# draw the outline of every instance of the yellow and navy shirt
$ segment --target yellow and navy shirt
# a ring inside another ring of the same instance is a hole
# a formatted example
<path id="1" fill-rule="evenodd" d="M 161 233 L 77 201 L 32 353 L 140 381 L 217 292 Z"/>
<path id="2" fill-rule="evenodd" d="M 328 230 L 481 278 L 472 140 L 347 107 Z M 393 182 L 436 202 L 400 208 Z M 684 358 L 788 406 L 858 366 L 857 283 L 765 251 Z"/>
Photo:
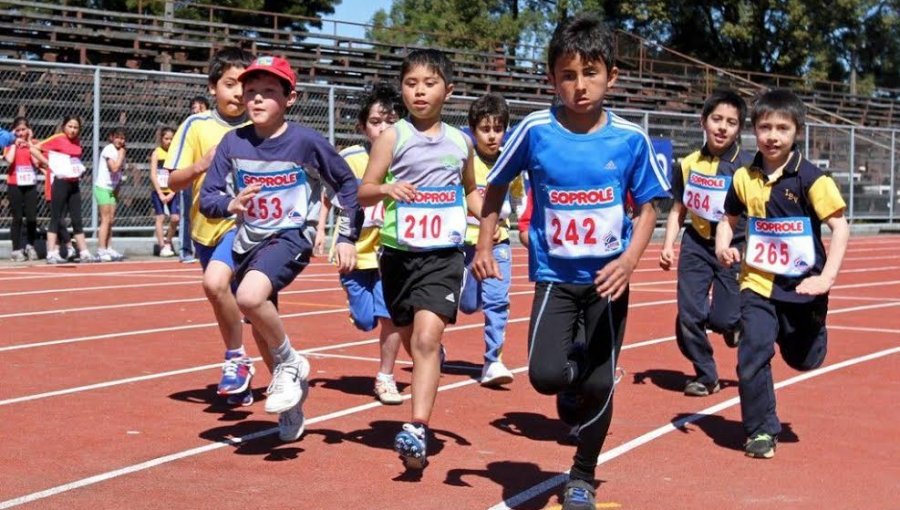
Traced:
<path id="1" fill-rule="evenodd" d="M 179 127 L 173 138 L 167 158 L 163 167 L 171 171 L 176 171 L 190 166 L 201 159 L 209 151 L 220 143 L 225 134 L 238 127 L 249 124 L 245 116 L 233 121 L 225 120 L 214 109 L 189 116 Z M 214 247 L 222 236 L 234 227 L 234 218 L 210 219 L 200 213 L 199 194 L 206 176 L 205 173 L 194 180 L 192 187 L 192 204 L 190 212 L 192 239 L 201 245 Z"/>
<path id="2" fill-rule="evenodd" d="M 742 151 L 739 143 L 734 143 L 719 157 L 713 155 L 706 144 L 699 150 L 692 153 L 680 161 L 681 172 L 673 174 L 672 189 L 675 201 L 683 202 L 684 188 L 691 171 L 710 176 L 727 176 L 732 177 L 739 168 L 750 165 L 752 161 L 752 154 Z M 717 222 L 712 222 L 697 215 L 688 209 L 687 213 L 690 220 L 690 228 L 704 239 L 714 242 Z M 734 238 L 731 245 L 743 243 L 746 220 L 746 215 L 741 215 L 738 227 L 734 229 Z"/>
<path id="3" fill-rule="evenodd" d="M 509 209 L 515 209 L 515 206 L 523 202 L 525 195 L 524 182 L 523 177 L 520 175 L 509 184 L 508 198 L 504 206 L 506 212 L 505 216 L 500 222 L 500 236 L 497 242 L 503 242 L 509 240 L 509 220 L 508 222 Z M 491 170 L 493 165 L 484 161 L 476 150 L 474 161 L 474 170 L 477 187 L 483 199 L 487 183 L 487 177 Z M 478 240 L 480 228 L 476 223 L 470 221 L 466 233 L 465 243 L 469 245 L 476 245 Z"/>
<path id="4" fill-rule="evenodd" d="M 821 222 L 843 209 L 846 205 L 834 180 L 802 156 L 799 150 L 795 149 L 780 174 L 771 179 L 763 170 L 762 156 L 758 152 L 750 166 L 739 169 L 735 174 L 725 202 L 725 213 L 733 217 L 744 213 L 749 217 L 762 218 L 809 217 L 812 227 L 816 261 L 807 274 L 800 277 L 791 277 L 772 274 L 743 263 L 740 278 L 740 290 L 748 289 L 762 296 L 773 300 L 802 303 L 811 301 L 817 297 L 797 294 L 795 288 L 805 277 L 820 274 L 825 264 L 826 254 L 821 236 Z"/>
<path id="5" fill-rule="evenodd" d="M 168 151 L 159 146 L 154 149 L 154 153 L 157 159 L 157 164 L 158 172 L 160 169 L 165 170 L 165 164 L 168 157 Z M 165 193 L 169 193 L 172 190 L 167 186 L 159 188 Z"/>
<path id="6" fill-rule="evenodd" d="M 377 254 L 380 243 L 380 227 L 371 226 L 362 228 L 356 244 L 357 256 L 356 270 L 378 269 Z M 369 158 L 368 147 L 361 145 L 355 145 L 346 148 L 339 153 L 344 159 L 360 183 L 362 181 Z M 330 259 L 334 257 L 337 236 L 333 236 Z M 340 207 L 340 203 L 335 205 Z"/>

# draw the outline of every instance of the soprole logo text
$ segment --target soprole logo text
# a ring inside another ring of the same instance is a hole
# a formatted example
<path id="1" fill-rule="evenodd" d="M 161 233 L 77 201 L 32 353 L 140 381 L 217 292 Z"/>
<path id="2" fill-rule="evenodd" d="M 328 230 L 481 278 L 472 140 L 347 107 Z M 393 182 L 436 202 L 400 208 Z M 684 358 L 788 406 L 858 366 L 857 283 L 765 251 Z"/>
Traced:
<path id="1" fill-rule="evenodd" d="M 705 187 L 721 189 L 726 187 L 727 184 L 725 179 L 720 177 L 708 176 L 692 173 L 689 178 L 689 182 L 692 184 Z"/>
<path id="2" fill-rule="evenodd" d="M 413 202 L 417 204 L 442 204 L 455 203 L 457 200 L 457 190 L 443 190 L 441 191 L 417 191 L 414 198 Z"/>
<path id="3" fill-rule="evenodd" d="M 242 188 L 254 184 L 261 184 L 264 189 L 278 189 L 294 187 L 300 182 L 300 171 L 296 169 L 280 173 L 256 174 L 246 173 L 242 172 L 240 175 L 241 185 Z"/>
<path id="4" fill-rule="evenodd" d="M 611 187 L 586 190 L 551 190 L 549 194 L 549 200 L 551 205 L 595 205 L 613 202 L 615 199 L 614 189 Z"/>
<path id="5" fill-rule="evenodd" d="M 766 221 L 758 220 L 755 226 L 757 231 L 764 234 L 771 233 L 804 233 L 804 223 L 801 221 Z"/>

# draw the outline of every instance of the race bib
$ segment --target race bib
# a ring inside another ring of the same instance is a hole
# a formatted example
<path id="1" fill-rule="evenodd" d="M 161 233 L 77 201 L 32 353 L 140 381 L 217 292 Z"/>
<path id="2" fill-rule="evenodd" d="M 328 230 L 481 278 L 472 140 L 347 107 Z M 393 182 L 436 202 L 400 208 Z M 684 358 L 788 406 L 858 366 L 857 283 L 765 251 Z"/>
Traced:
<path id="1" fill-rule="evenodd" d="M 815 265 L 816 259 L 813 234 L 810 219 L 806 217 L 794 217 L 771 219 L 756 218 L 750 217 L 748 221 L 747 251 L 744 262 L 759 270 L 778 275 L 795 277 L 804 275 Z"/>
<path id="2" fill-rule="evenodd" d="M 512 210 L 509 199 L 508 193 L 504 200 L 498 219 L 501 221 L 508 219 L 511 214 Z M 480 226 L 480 220 L 476 217 L 472 215 L 467 215 L 467 224 L 474 226 Z M 486 188 L 485 186 L 477 186 L 477 189 L 483 200 Z"/>
<path id="3" fill-rule="evenodd" d="M 159 168 L 157 170 L 157 180 L 158 184 L 161 189 L 168 189 L 169 173 L 169 169 Z"/>
<path id="4" fill-rule="evenodd" d="M 48 151 L 48 161 L 51 172 L 55 177 L 66 179 L 74 179 L 80 177 L 85 170 L 80 158 L 53 151 Z"/>
<path id="5" fill-rule="evenodd" d="M 18 186 L 28 186 L 36 184 L 36 174 L 33 166 L 27 165 L 18 165 L 15 169 L 16 182 Z"/>
<path id="6" fill-rule="evenodd" d="M 384 219 L 385 209 L 382 201 L 373 206 L 365 207 L 364 210 L 364 217 L 363 228 L 378 227 L 382 227 L 384 223 Z"/>
<path id="7" fill-rule="evenodd" d="M 466 211 L 463 199 L 463 187 L 453 185 L 438 187 L 418 187 L 413 203 L 397 203 L 398 242 L 408 247 L 422 249 L 435 249 L 462 245 L 466 231 Z"/>
<path id="8" fill-rule="evenodd" d="M 244 222 L 252 227 L 276 230 L 296 228 L 305 223 L 308 211 L 309 197 L 306 171 L 301 167 L 296 167 L 274 172 L 258 172 L 239 169 L 237 174 L 239 191 L 252 184 L 260 183 L 262 187 L 255 197 L 248 202 L 247 210 L 243 215 Z"/>
<path id="9" fill-rule="evenodd" d="M 724 216 L 724 205 L 726 196 L 732 180 L 731 176 L 723 176 L 717 175 L 713 176 L 707 175 L 691 170 L 686 182 L 682 202 L 694 214 L 709 221 L 717 222 L 722 220 Z"/>
<path id="10" fill-rule="evenodd" d="M 548 188 L 547 206 L 544 212 L 545 218 L 545 234 L 550 256 L 569 259 L 610 257 L 624 251 L 624 244 L 621 238 L 623 228 L 624 214 L 621 192 L 612 186 L 601 186 L 589 189 L 577 188 Z"/>

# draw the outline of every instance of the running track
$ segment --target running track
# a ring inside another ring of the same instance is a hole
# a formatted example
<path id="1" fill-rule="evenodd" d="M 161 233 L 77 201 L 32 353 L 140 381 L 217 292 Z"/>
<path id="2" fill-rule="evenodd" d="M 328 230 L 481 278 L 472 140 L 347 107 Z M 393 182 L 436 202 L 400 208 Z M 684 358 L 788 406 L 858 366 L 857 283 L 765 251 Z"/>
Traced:
<path id="1" fill-rule="evenodd" d="M 431 463 L 420 478 L 405 472 L 391 449 L 392 438 L 409 413 L 409 405 L 383 408 L 368 395 L 378 356 L 376 335 L 354 331 L 347 318 L 344 298 L 331 267 L 317 261 L 281 297 L 282 312 L 295 345 L 310 352 L 313 366 L 306 435 L 299 442 L 282 445 L 274 434 L 277 419 L 264 413 L 260 402 L 249 408 L 226 409 L 213 395 L 222 348 L 212 314 L 203 297 L 198 267 L 156 260 L 85 266 L 0 266 L 0 354 L 5 372 L 0 387 L 0 455 L 0 508 L 299 508 L 534 509 L 558 507 L 557 496 L 574 449 L 564 443 L 566 428 L 556 420 L 553 399 L 536 394 L 526 380 L 525 340 L 532 287 L 527 281 L 525 252 L 517 247 L 505 361 L 518 375 L 509 389 L 489 390 L 477 385 L 482 349 L 480 317 L 463 317 L 444 337 L 450 354 L 432 422 L 436 432 Z M 680 392 L 689 369 L 672 339 L 676 273 L 657 270 L 658 245 L 651 245 L 634 277 L 625 349 L 619 364 L 628 372 L 617 390 L 614 419 L 598 470 L 598 508 L 649 509 L 696 508 L 762 509 L 895 508 L 900 486 L 900 408 L 895 403 L 900 390 L 900 237 L 854 237 L 831 301 L 829 355 L 822 369 L 800 375 L 775 358 L 779 414 L 786 426 L 774 461 L 744 459 L 732 351 L 713 335 L 724 391 L 705 399 L 684 397 Z M 410 378 L 408 358 L 403 355 L 395 373 L 404 388 Z M 269 380 L 261 362 L 255 386 L 262 391 Z"/>

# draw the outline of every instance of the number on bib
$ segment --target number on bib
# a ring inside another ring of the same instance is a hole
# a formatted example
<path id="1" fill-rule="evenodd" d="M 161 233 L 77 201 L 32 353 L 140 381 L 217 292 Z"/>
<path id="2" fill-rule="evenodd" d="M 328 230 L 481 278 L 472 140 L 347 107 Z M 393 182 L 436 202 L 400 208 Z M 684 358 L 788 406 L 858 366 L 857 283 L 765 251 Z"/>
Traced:
<path id="1" fill-rule="evenodd" d="M 246 214 L 252 218 L 262 220 L 280 220 L 283 216 L 282 203 L 280 197 L 256 197 L 248 202 L 247 210 Z"/>
<path id="2" fill-rule="evenodd" d="M 805 275 L 814 265 L 816 261 L 814 240 L 809 219 L 802 217 L 773 219 L 748 218 L 748 230 L 746 263 L 752 267 L 773 274 L 794 277 Z"/>
<path id="3" fill-rule="evenodd" d="M 17 166 L 15 174 L 16 176 L 16 182 L 18 186 L 27 186 L 34 185 L 36 181 L 36 175 L 33 166 Z"/>

